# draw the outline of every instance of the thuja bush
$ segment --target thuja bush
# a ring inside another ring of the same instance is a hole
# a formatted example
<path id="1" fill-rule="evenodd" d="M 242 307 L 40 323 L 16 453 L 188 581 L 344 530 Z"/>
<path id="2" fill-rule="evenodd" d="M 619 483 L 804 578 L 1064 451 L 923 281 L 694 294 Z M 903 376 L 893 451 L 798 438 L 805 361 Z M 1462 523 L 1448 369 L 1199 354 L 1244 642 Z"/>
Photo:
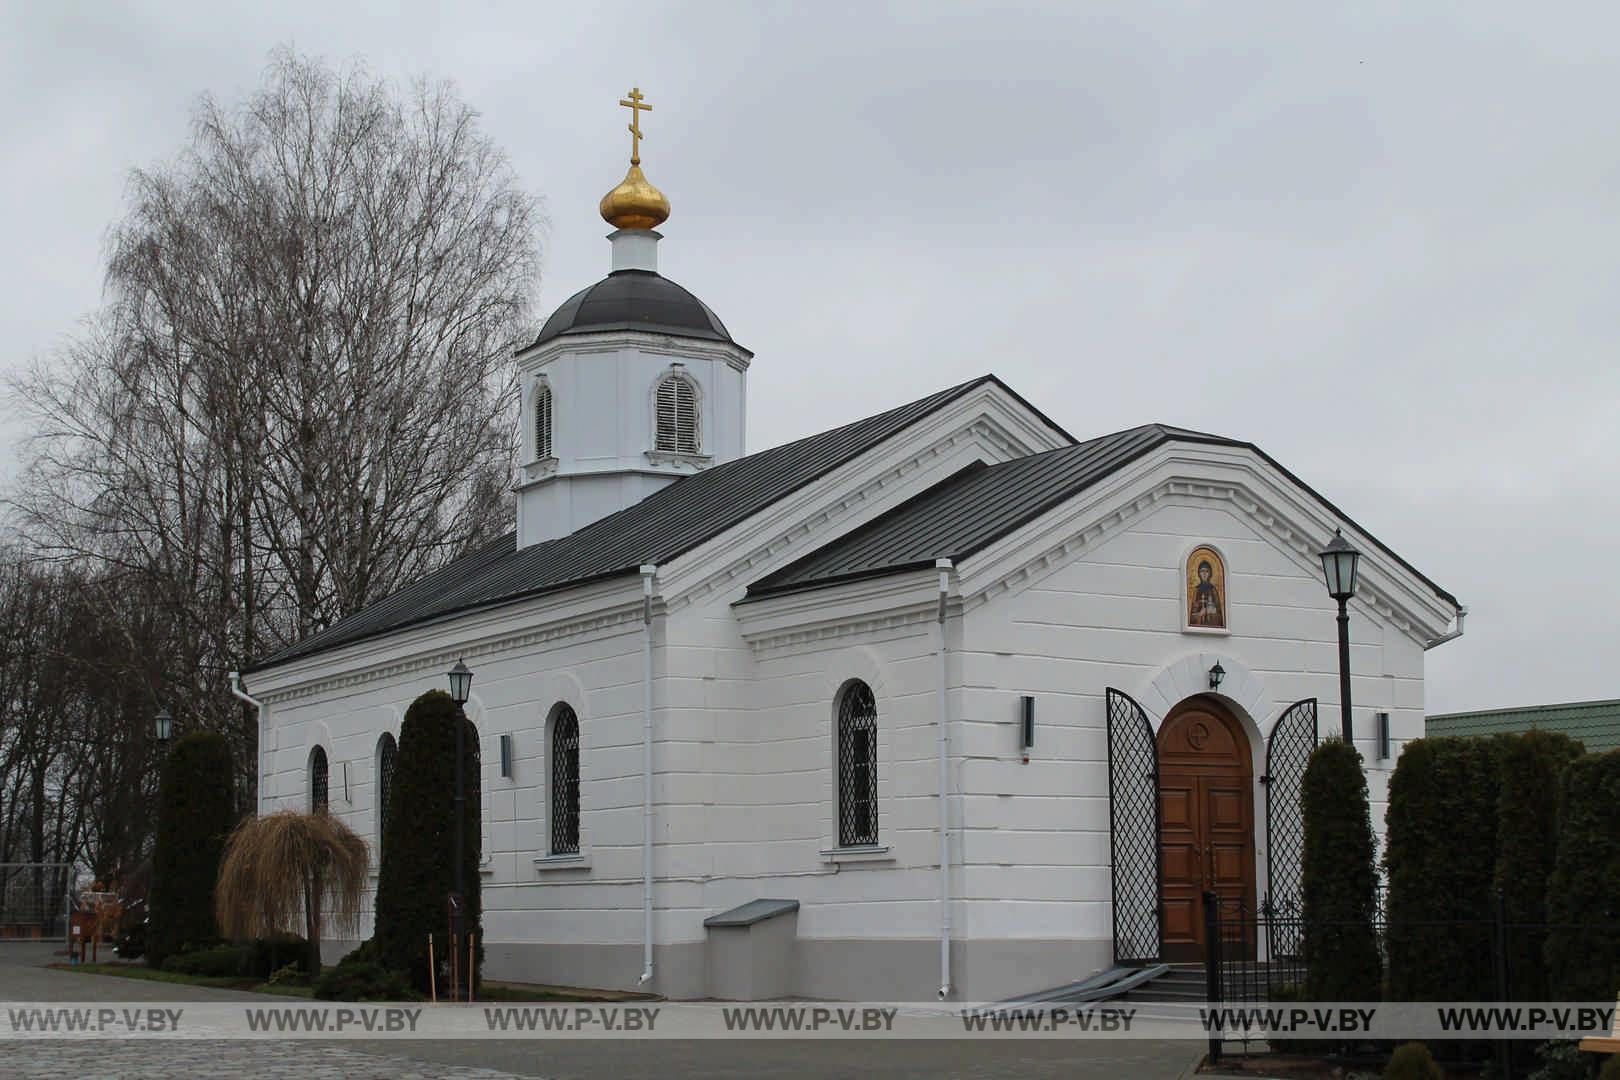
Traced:
<path id="1" fill-rule="evenodd" d="M 1620 931 L 1613 928 L 1620 919 L 1620 750 L 1578 758 L 1565 769 L 1557 807 L 1558 838 L 1554 869 L 1549 880 L 1547 908 L 1551 928 L 1545 950 L 1547 976 L 1552 996 L 1557 1000 L 1613 1002 L 1620 991 Z"/>
<path id="2" fill-rule="evenodd" d="M 1375 844 L 1371 825 L 1367 788 L 1361 755 L 1353 746 L 1336 739 L 1321 744 L 1311 755 L 1303 778 L 1302 797 L 1304 819 L 1303 916 L 1305 924 L 1306 996 L 1313 1001 L 1376 1001 L 1381 997 L 1381 965 L 1373 925 L 1376 897 Z"/>
<path id="3" fill-rule="evenodd" d="M 1383 1073 L 1383 1080 L 1445 1080 L 1445 1075 L 1424 1043 L 1412 1042 L 1401 1045 L 1394 1051 Z"/>
<path id="4" fill-rule="evenodd" d="M 1388 998 L 1399 1001 L 1454 1001 L 1490 999 L 1494 992 L 1490 920 L 1496 864 L 1501 756 L 1512 737 L 1484 739 L 1439 737 L 1415 740 L 1405 746 L 1390 781 L 1386 825 Z"/>
<path id="5" fill-rule="evenodd" d="M 442 963 L 448 953 L 447 899 L 453 887 L 453 815 L 455 724 L 465 724 L 463 893 L 466 901 L 465 930 L 476 935 L 481 954 L 480 829 L 479 753 L 476 731 L 447 693 L 434 689 L 412 703 L 401 726 L 376 898 L 375 957 L 382 967 L 405 974 L 411 986 L 423 993 L 430 989 L 428 936 L 433 934 L 435 959 Z"/>
<path id="6" fill-rule="evenodd" d="M 207 947 L 220 939 L 215 918 L 215 885 L 225 839 L 235 824 L 236 810 L 232 761 L 226 740 L 215 732 L 195 732 L 179 739 L 168 754 L 161 774 L 145 957 L 149 966 L 160 967 L 165 959 L 188 948 Z"/>
<path id="7" fill-rule="evenodd" d="M 1582 744 L 1560 733 L 1536 730 L 1507 741 L 1502 750 L 1497 836 L 1498 845 L 1494 884 L 1501 891 L 1506 924 L 1507 968 L 1511 979 L 1510 998 L 1531 1001 L 1547 1000 L 1549 990 L 1544 962 L 1545 932 L 1539 927 L 1547 921 L 1547 892 L 1558 840 L 1557 803 L 1565 768 L 1583 752 Z"/>

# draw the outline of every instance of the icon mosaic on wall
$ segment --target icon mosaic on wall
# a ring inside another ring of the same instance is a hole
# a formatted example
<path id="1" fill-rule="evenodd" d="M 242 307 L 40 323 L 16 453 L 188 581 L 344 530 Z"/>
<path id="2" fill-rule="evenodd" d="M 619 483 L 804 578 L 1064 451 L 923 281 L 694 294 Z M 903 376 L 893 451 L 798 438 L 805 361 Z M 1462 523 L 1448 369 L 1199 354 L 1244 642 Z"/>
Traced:
<path id="1" fill-rule="evenodd" d="M 1227 629 L 1227 589 L 1226 570 L 1221 556 L 1211 547 L 1199 546 L 1189 555 L 1186 566 L 1187 627 L 1202 629 Z"/>

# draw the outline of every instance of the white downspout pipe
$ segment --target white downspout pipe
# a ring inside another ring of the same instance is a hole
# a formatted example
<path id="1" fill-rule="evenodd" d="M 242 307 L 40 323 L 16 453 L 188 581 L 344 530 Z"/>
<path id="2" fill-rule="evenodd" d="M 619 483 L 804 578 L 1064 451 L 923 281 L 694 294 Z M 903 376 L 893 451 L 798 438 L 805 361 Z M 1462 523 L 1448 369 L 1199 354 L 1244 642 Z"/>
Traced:
<path id="1" fill-rule="evenodd" d="M 228 675 L 231 692 L 238 699 L 254 707 L 256 712 L 256 816 L 263 816 L 264 789 L 263 784 L 263 765 L 265 732 L 263 723 L 265 708 L 264 703 L 246 693 L 240 673 L 232 670 Z"/>
<path id="2" fill-rule="evenodd" d="M 653 768 L 653 680 L 652 613 L 656 565 L 642 565 L 640 569 L 643 585 L 643 831 L 643 969 L 637 985 L 645 985 L 652 980 L 654 971 L 653 888 L 654 853 Z"/>
<path id="3" fill-rule="evenodd" d="M 1423 647 L 1425 651 L 1461 637 L 1464 632 L 1464 620 L 1468 612 L 1468 607 L 1459 605 L 1456 612 L 1456 625 L 1454 629 L 1425 643 Z"/>
<path id="4" fill-rule="evenodd" d="M 937 721 L 938 777 L 940 928 L 939 935 L 940 963 L 940 983 L 937 996 L 944 1001 L 952 992 L 950 952 L 952 927 L 951 920 L 950 872 L 949 745 L 948 654 L 946 615 L 952 560 L 943 558 L 935 561 L 939 573 L 937 618 L 939 637 L 938 650 Z"/>

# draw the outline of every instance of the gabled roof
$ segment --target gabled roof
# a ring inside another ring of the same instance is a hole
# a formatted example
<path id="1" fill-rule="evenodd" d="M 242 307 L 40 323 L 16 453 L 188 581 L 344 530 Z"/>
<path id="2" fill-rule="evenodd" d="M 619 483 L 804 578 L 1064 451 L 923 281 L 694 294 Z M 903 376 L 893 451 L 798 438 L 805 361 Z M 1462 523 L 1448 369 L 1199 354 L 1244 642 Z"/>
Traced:
<path id="1" fill-rule="evenodd" d="M 995 465 L 972 465 L 874 520 L 751 585 L 746 600 L 867 577 L 930 567 L 938 558 L 963 559 L 974 554 L 1145 455 L 1172 441 L 1246 448 L 1256 453 L 1342 520 L 1350 519 L 1252 444 L 1220 436 L 1158 424 L 1149 424 Z M 1454 598 L 1356 525 L 1356 529 L 1431 588 L 1437 596 L 1455 605 Z"/>
<path id="2" fill-rule="evenodd" d="M 1017 399 L 994 375 L 986 375 L 854 423 L 746 456 L 680 479 L 637 503 L 565 536 L 517 550 L 515 532 L 459 559 L 296 644 L 275 653 L 248 670 L 258 670 L 401 629 L 598 580 L 636 572 L 641 565 L 664 563 L 703 543 L 871 449 L 954 400 L 985 383 L 993 383 Z"/>
<path id="3" fill-rule="evenodd" d="M 1426 734 L 1432 736 L 1471 736 L 1526 732 L 1535 729 L 1557 732 L 1583 742 L 1588 753 L 1598 753 L 1620 748 L 1620 700 L 1592 701 L 1438 714 L 1426 718 Z"/>

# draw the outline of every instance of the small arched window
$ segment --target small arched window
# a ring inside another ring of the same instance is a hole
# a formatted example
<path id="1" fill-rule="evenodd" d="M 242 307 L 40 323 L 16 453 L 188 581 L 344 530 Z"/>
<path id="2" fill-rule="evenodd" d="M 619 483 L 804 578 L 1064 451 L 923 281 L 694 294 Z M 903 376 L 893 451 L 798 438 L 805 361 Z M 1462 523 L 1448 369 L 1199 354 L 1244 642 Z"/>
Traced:
<path id="1" fill-rule="evenodd" d="M 878 844 L 878 794 L 877 713 L 874 695 L 866 683 L 855 679 L 845 686 L 838 700 L 837 733 L 838 828 L 839 845 L 846 847 Z"/>
<path id="2" fill-rule="evenodd" d="M 327 755 L 323 747 L 317 746 L 311 750 L 309 761 L 309 804 L 311 813 L 327 811 L 328 807 L 329 772 Z"/>
<path id="3" fill-rule="evenodd" d="M 700 448 L 697 392 L 694 383 L 684 375 L 670 373 L 658 384 L 656 400 L 656 450 L 679 453 L 697 453 Z"/>
<path id="4" fill-rule="evenodd" d="M 535 460 L 544 460 L 553 456 L 552 413 L 552 393 L 548 384 L 542 381 L 538 383 L 533 398 L 534 438 Z"/>
<path id="5" fill-rule="evenodd" d="M 579 729 L 577 716 L 571 706 L 563 702 L 554 708 L 551 725 L 550 767 L 550 854 L 578 854 L 580 843 L 579 762 Z"/>
<path id="6" fill-rule="evenodd" d="M 386 833 L 397 749 L 397 744 L 393 735 L 386 732 L 379 738 L 377 764 L 377 825 L 379 845 L 383 842 Z"/>

